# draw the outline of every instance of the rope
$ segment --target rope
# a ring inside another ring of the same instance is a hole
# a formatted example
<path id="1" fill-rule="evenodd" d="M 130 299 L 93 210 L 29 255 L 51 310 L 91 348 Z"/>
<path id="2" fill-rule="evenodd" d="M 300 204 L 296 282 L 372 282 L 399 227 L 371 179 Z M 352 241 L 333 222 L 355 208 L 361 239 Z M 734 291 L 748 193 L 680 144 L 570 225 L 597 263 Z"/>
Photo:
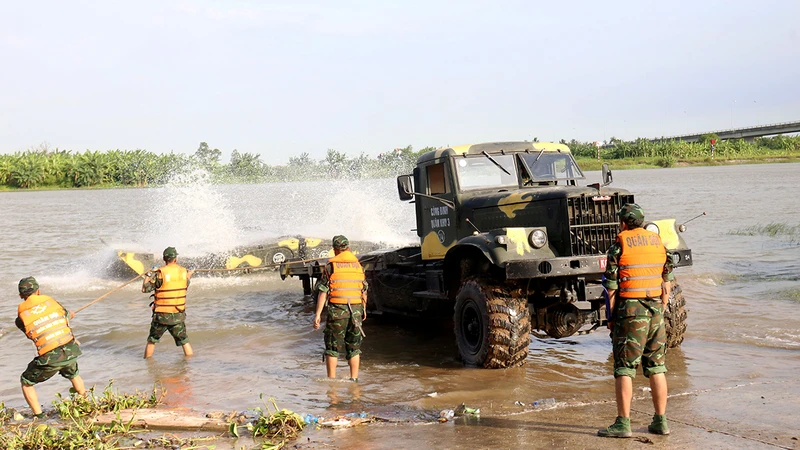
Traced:
<path id="1" fill-rule="evenodd" d="M 286 264 L 305 263 L 317 261 L 325 259 L 330 259 L 327 257 L 323 257 L 321 258 L 317 258 L 302 260 L 292 261 L 292 260 L 281 263 L 275 263 L 267 264 L 262 266 L 250 267 L 224 268 L 212 269 L 197 269 L 193 271 L 195 272 L 209 273 L 214 272 L 248 271 L 265 270 Z"/>
<path id="2" fill-rule="evenodd" d="M 118 291 L 124 287 L 145 276 L 145 274 L 141 274 L 116 288 L 103 295 L 83 306 L 74 311 L 73 313 L 76 314 L 84 309 Z"/>
<path id="3" fill-rule="evenodd" d="M 126 286 L 147 275 L 143 273 L 101 296 L 85 305 L 72 312 L 75 314 L 100 301 L 112 294 L 120 290 Z M 194 272 L 224 272 L 240 270 L 245 270 L 249 271 L 256 270 L 262 270 L 278 266 L 284 263 L 273 263 L 265 266 L 240 268 L 224 269 L 198 269 Z M 314 259 L 296 261 L 288 261 L 291 263 L 305 263 L 328 258 L 316 258 Z M 0 337 L 2 337 L 3 333 L 0 333 Z"/>

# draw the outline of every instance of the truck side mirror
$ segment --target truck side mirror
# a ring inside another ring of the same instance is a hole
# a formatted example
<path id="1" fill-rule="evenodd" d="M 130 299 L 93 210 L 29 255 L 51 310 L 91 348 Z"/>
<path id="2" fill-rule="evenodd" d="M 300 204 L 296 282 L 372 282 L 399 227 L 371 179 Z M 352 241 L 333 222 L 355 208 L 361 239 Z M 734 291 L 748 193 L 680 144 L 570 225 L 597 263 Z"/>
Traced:
<path id="1" fill-rule="evenodd" d="M 608 185 L 612 183 L 613 182 L 613 178 L 612 173 L 607 163 L 603 163 L 602 168 L 602 172 L 603 186 Z"/>
<path id="2" fill-rule="evenodd" d="M 402 175 L 397 177 L 397 182 L 398 192 L 400 200 L 405 201 L 411 200 L 414 198 L 413 191 L 413 184 L 411 175 Z"/>

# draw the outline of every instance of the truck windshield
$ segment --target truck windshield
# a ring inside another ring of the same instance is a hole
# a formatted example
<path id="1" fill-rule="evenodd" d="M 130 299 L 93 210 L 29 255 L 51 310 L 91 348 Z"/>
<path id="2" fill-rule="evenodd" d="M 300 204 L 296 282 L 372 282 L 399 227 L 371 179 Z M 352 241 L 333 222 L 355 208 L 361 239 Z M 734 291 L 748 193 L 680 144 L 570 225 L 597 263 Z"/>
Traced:
<path id="1" fill-rule="evenodd" d="M 539 153 L 521 153 L 519 154 L 530 170 L 535 182 L 547 182 L 563 180 L 574 180 L 583 179 L 584 176 L 570 153 L 552 152 L 543 152 Z"/>
<path id="2" fill-rule="evenodd" d="M 463 190 L 469 190 L 487 188 L 501 188 L 513 186 L 514 187 L 518 186 L 517 171 L 515 167 L 513 154 L 505 155 L 494 155 L 490 158 L 481 155 L 455 159 L 455 165 L 460 187 Z"/>

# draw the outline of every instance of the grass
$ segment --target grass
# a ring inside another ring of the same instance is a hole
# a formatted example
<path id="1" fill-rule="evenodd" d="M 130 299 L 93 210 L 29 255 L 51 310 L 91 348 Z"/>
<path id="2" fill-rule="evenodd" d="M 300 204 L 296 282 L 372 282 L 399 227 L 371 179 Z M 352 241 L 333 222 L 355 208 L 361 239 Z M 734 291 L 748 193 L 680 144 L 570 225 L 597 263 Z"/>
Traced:
<path id="1" fill-rule="evenodd" d="M 717 157 L 713 159 L 709 157 L 679 158 L 649 157 L 618 159 L 599 160 L 592 158 L 575 158 L 583 171 L 600 171 L 603 163 L 608 163 L 612 170 L 641 169 L 687 166 L 710 166 L 744 164 L 796 162 L 800 162 L 800 153 L 796 154 L 791 153 L 778 155 L 774 154 L 763 154 L 746 157 L 726 158 Z"/>
<path id="2" fill-rule="evenodd" d="M 125 409 L 137 409 L 154 407 L 161 403 L 165 394 L 164 390 L 155 384 L 150 394 L 139 392 L 129 394 L 114 392 L 112 379 L 103 391 L 103 396 L 95 396 L 93 387 L 83 396 L 73 393 L 67 398 L 62 398 L 61 393 L 56 394 L 57 399 L 53 403 L 61 419 L 70 419 L 81 418 L 89 416 L 93 417 L 106 412 L 115 412 Z"/>
<path id="3" fill-rule="evenodd" d="M 759 224 L 740 228 L 729 231 L 729 234 L 733 235 L 750 236 L 763 236 L 761 235 L 772 237 L 783 236 L 787 236 L 793 239 L 800 238 L 800 225 L 791 225 L 784 223 L 773 223 L 775 222 L 764 225 Z"/>
<path id="4" fill-rule="evenodd" d="M 261 443 L 261 450 L 277 450 L 282 449 L 291 441 L 297 438 L 305 425 L 303 418 L 297 414 L 287 409 L 280 409 L 274 399 L 271 398 L 265 402 L 261 393 L 260 398 L 264 404 L 264 408 L 258 407 L 253 410 L 258 414 L 253 422 L 247 423 L 246 427 L 252 434 L 254 438 L 261 436 L 267 439 Z M 229 430 L 232 435 L 238 438 L 238 424 L 231 421 Z"/>
<path id="5" fill-rule="evenodd" d="M 53 404 L 59 415 L 66 422 L 55 425 L 40 423 L 36 421 L 14 424 L 8 422 L 13 414 L 0 402 L 0 448 L 11 450 L 71 450 L 84 449 L 105 450 L 129 448 L 179 448 L 185 450 L 200 448 L 214 449 L 214 446 L 197 447 L 197 441 L 215 438 L 192 438 L 186 439 L 173 436 L 162 436 L 146 439 L 140 439 L 135 435 L 144 431 L 132 431 L 131 426 L 135 417 L 126 422 L 120 419 L 119 411 L 123 409 L 151 408 L 160 404 L 165 392 L 155 385 L 151 393 L 136 392 L 131 394 L 114 392 L 112 379 L 101 396 L 95 396 L 93 387 L 83 396 L 73 393 L 67 399 L 58 394 Z M 92 420 L 95 416 L 108 412 L 117 412 L 117 419 L 109 425 L 95 425 Z"/>

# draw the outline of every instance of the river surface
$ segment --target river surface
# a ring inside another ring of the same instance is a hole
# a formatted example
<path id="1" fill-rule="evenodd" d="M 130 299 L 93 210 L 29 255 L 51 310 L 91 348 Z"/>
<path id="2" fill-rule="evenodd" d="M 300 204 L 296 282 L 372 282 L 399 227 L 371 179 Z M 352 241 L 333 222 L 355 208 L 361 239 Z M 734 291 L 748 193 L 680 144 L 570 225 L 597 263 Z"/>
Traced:
<path id="1" fill-rule="evenodd" d="M 606 331 L 559 340 L 533 340 L 526 366 L 507 370 L 467 369 L 458 364 L 452 329 L 421 326 L 374 317 L 366 319 L 360 383 L 326 382 L 322 359 L 322 332 L 312 330 L 313 307 L 296 280 L 283 281 L 273 272 L 247 276 L 193 279 L 189 290 L 187 328 L 196 355 L 188 361 L 166 334 L 151 360 L 142 360 L 150 320 L 149 299 L 136 283 L 79 313 L 72 324 L 85 352 L 78 362 L 86 384 L 101 390 L 112 378 L 121 391 L 150 390 L 157 381 L 167 389 L 166 404 L 175 407 L 241 411 L 262 405 L 258 395 L 274 398 L 280 407 L 322 416 L 354 411 L 366 411 L 407 419 L 428 419 L 463 402 L 498 415 L 520 410 L 516 403 L 551 397 L 560 402 L 607 401 L 613 393 L 610 340 Z M 32 344 L 14 326 L 19 278 L 34 275 L 44 292 L 74 310 L 121 284 L 103 273 L 113 248 L 159 253 L 167 246 L 175 246 L 182 255 L 193 255 L 296 234 L 329 238 L 334 234 L 397 245 L 415 241 L 413 205 L 397 200 L 395 180 L 216 186 L 189 177 L 161 188 L 0 193 L 0 328 L 4 329 L 0 398 L 8 406 L 27 409 L 19 388 L 19 375 L 35 353 Z M 676 217 L 681 223 L 705 211 L 707 215 L 688 224 L 684 237 L 693 249 L 694 266 L 675 270 L 689 309 L 687 337 L 682 347 L 667 353 L 671 393 L 711 389 L 736 381 L 778 382 L 796 379 L 800 360 L 800 163 L 616 171 L 614 185 L 631 190 L 650 218 Z M 58 377 L 37 387 L 41 403 L 48 408 L 56 392 L 66 393 L 70 383 Z M 770 235 L 759 228 L 776 223 L 793 232 Z M 589 172 L 587 184 L 599 180 L 599 172 Z M 349 372 L 342 362 L 338 377 L 344 379 Z M 639 390 L 647 382 L 639 375 L 634 384 Z"/>

